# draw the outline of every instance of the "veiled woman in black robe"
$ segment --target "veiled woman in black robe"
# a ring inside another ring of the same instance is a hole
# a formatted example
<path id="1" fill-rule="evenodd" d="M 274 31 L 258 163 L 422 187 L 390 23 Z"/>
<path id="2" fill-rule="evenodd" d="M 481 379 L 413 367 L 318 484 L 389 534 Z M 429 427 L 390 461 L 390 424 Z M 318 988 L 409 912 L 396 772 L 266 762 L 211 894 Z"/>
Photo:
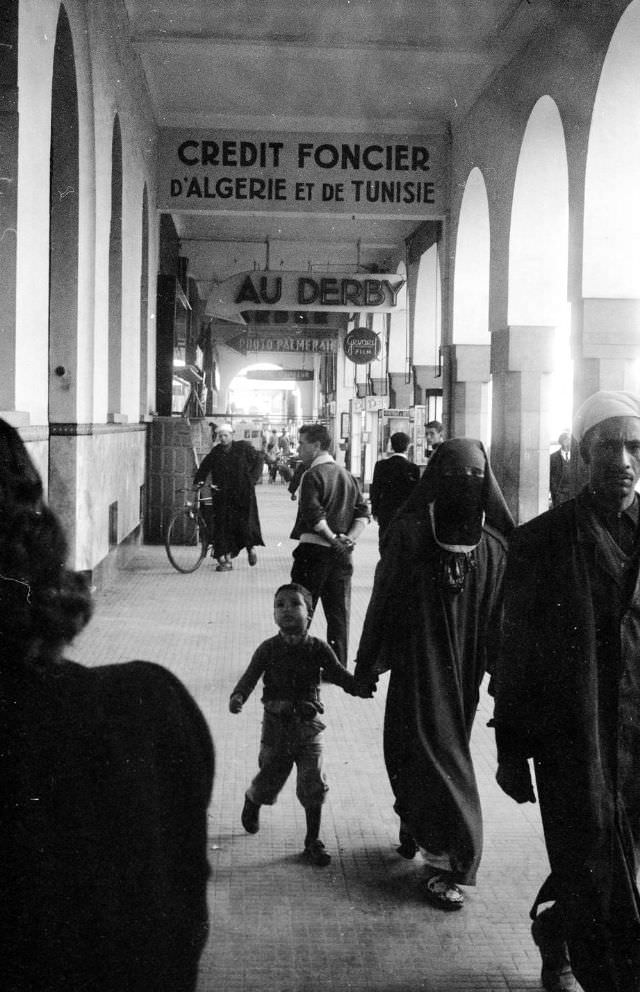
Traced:
<path id="1" fill-rule="evenodd" d="M 506 554 L 504 537 L 514 525 L 480 441 L 459 438 L 445 442 L 435 451 L 417 487 L 389 526 L 376 574 L 356 660 L 356 678 L 391 669 L 384 724 L 384 757 L 401 824 L 399 853 L 411 857 L 420 846 L 428 862 L 427 896 L 442 909 L 459 909 L 464 901 L 457 884 L 474 885 L 482 848 L 482 816 L 470 748 L 470 737 L 483 676 L 491 664 L 500 621 L 502 584 Z"/>

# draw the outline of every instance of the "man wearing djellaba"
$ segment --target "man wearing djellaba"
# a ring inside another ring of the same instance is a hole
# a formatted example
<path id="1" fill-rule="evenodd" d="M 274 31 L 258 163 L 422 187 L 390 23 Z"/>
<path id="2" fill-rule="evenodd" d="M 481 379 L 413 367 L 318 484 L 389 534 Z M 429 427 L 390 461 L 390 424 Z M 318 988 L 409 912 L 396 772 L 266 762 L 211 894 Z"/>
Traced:
<path id="1" fill-rule="evenodd" d="M 640 396 L 629 392 L 597 391 L 576 412 L 572 431 L 589 470 L 589 484 L 574 498 L 519 527 L 511 538 L 505 587 L 504 639 L 497 666 L 495 720 L 499 763 L 497 782 L 517 802 L 535 801 L 528 760 L 532 758 L 551 871 L 532 907 L 532 934 L 541 952 L 543 985 L 550 990 L 576 989 L 574 975 L 585 992 L 637 992 L 640 988 L 640 894 L 635 880 L 640 862 L 640 510 L 636 488 L 640 479 Z"/>

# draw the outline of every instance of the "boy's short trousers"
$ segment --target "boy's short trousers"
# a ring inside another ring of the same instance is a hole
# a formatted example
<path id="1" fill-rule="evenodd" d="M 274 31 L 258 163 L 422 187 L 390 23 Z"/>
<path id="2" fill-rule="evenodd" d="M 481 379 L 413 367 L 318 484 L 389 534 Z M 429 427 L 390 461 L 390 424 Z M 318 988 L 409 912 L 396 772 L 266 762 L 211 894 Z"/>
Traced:
<path id="1" fill-rule="evenodd" d="M 328 787 L 322 768 L 322 752 L 321 735 L 326 726 L 316 717 L 312 719 L 302 719 L 296 712 L 276 714 L 265 710 L 262 728 L 261 744 L 259 756 L 259 770 L 245 794 L 253 802 L 259 805 L 272 805 L 286 782 L 295 764 L 297 768 L 296 794 L 303 807 L 323 804 Z"/>

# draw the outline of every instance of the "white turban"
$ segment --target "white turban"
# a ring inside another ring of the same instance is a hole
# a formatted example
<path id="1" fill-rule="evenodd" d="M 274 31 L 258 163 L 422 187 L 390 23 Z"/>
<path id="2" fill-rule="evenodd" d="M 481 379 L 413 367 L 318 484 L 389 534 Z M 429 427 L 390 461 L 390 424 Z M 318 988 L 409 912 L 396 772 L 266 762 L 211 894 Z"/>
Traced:
<path id="1" fill-rule="evenodd" d="M 608 419 L 616 417 L 629 417 L 640 418 L 640 395 L 625 391 L 614 391 L 604 390 L 595 393 L 588 397 L 575 414 L 573 425 L 573 435 L 579 443 L 588 431 L 598 424 Z"/>
<path id="2" fill-rule="evenodd" d="M 231 434 L 235 432 L 231 424 L 225 423 L 217 426 L 217 433 L 225 432 Z"/>

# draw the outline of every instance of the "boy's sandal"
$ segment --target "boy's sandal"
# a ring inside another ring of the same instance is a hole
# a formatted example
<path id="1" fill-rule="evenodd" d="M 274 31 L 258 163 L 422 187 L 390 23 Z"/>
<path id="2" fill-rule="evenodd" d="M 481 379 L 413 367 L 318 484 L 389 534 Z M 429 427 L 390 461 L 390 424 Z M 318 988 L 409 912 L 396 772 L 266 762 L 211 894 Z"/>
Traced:
<path id="1" fill-rule="evenodd" d="M 418 846 L 413 836 L 403 827 L 401 827 L 399 833 L 399 838 L 400 844 L 396 849 L 398 854 L 402 857 L 408 860 L 412 860 L 418 852 Z"/>
<path id="2" fill-rule="evenodd" d="M 447 872 L 440 872 L 432 875 L 425 881 L 425 893 L 428 900 L 431 904 L 446 911 L 457 910 L 462 908 L 464 904 L 464 896 L 458 886 L 453 883 Z"/>
<path id="3" fill-rule="evenodd" d="M 312 864 L 319 867 L 326 867 L 331 861 L 331 856 L 328 854 L 322 841 L 316 840 L 305 846 L 303 857 Z"/>
<path id="4" fill-rule="evenodd" d="M 252 801 L 246 796 L 241 815 L 241 822 L 246 832 L 253 835 L 259 831 L 259 822 L 260 806 Z"/>

